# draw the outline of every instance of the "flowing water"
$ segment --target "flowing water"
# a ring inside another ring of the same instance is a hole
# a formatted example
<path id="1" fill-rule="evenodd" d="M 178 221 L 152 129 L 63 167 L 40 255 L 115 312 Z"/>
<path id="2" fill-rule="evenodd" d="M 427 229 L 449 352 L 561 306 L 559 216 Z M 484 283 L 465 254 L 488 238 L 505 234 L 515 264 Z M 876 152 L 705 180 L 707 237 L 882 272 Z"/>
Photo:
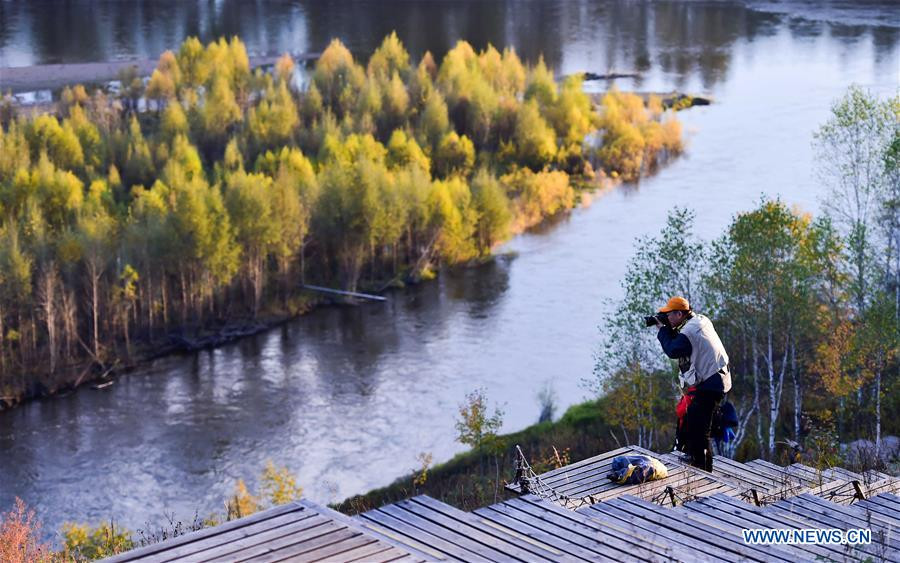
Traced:
<path id="1" fill-rule="evenodd" d="M 123 377 L 105 390 L 82 389 L 66 397 L 37 401 L 0 414 L 0 510 L 8 509 L 17 495 L 37 510 L 49 535 L 66 520 L 98 522 L 111 517 L 133 529 L 170 513 L 181 519 L 219 509 L 239 477 L 253 484 L 267 460 L 290 467 L 312 501 L 331 502 L 387 484 L 418 466 L 417 454 L 428 451 L 437 463 L 464 449 L 454 441 L 457 405 L 477 386 L 505 410 L 504 431 L 514 431 L 537 421 L 539 388 L 550 381 L 561 409 L 588 397 L 601 317 L 615 297 L 636 237 L 657 233 L 669 209 L 679 204 L 696 210 L 695 232 L 708 239 L 720 235 L 735 213 L 753 207 L 764 193 L 816 213 L 825 194 L 813 175 L 812 132 L 828 118 L 830 104 L 854 82 L 881 95 L 895 94 L 900 84 L 900 16 L 891 3 L 818 2 L 766 3 L 703 2 L 469 1 L 221 2 L 96 2 L 0 2 L 0 66 L 155 57 L 187 36 L 240 35 L 253 53 L 320 51 L 336 36 L 357 53 L 369 53 L 394 29 L 416 60 L 427 49 L 439 57 L 461 37 L 478 47 L 510 45 L 532 63 L 540 54 L 558 73 L 640 71 L 641 78 L 616 81 L 620 90 L 678 91 L 710 94 L 716 103 L 679 113 L 689 142 L 686 154 L 643 182 L 598 195 L 591 204 L 506 244 L 501 258 L 480 268 L 442 273 L 437 280 L 390 294 L 387 303 L 348 308 L 325 308 L 271 331 L 213 351 L 163 359 Z M 605 89 L 605 83 L 588 83 L 588 89 Z"/>

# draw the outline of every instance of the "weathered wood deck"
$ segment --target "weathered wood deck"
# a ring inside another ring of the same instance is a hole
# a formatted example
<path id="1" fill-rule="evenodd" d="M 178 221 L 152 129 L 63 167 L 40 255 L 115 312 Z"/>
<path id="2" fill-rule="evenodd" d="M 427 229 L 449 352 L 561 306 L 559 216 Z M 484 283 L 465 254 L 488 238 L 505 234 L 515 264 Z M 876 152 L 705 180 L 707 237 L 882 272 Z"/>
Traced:
<path id="1" fill-rule="evenodd" d="M 806 493 L 793 499 L 779 501 L 764 507 L 757 507 L 725 494 L 718 493 L 682 504 L 678 508 L 664 507 L 628 494 L 573 511 L 532 495 L 527 495 L 468 513 L 455 509 L 423 495 L 357 516 L 374 530 L 389 530 L 395 539 L 430 556 L 430 560 L 449 561 L 748 561 L 788 563 L 817 560 L 848 561 L 900 561 L 900 541 L 896 532 L 900 523 L 900 497 L 887 493 L 850 505 L 834 503 Z M 872 542 L 867 545 L 752 545 L 744 542 L 742 529 L 834 529 L 847 530 L 859 528 L 872 530 Z"/>
<path id="2" fill-rule="evenodd" d="M 343 561 L 387 562 L 392 561 L 423 561 L 430 558 L 379 534 L 364 531 L 357 521 L 334 511 L 307 501 L 301 500 L 257 513 L 250 516 L 125 553 L 106 560 L 110 563 L 138 561 L 143 562 L 186 561 L 195 562 L 220 561 Z"/>
<path id="3" fill-rule="evenodd" d="M 523 494 L 527 490 L 553 491 L 552 499 L 528 494 L 471 512 L 462 511 L 424 495 L 375 509 L 351 518 L 306 501 L 288 504 L 236 521 L 117 556 L 109 561 L 468 561 L 477 562 L 502 561 L 729 561 L 790 562 L 820 560 L 847 561 L 900 561 L 900 479 L 875 472 L 859 474 L 837 468 L 821 471 L 799 464 L 782 467 L 758 459 L 744 464 L 716 456 L 712 475 L 688 466 L 675 454 L 657 455 L 637 447 L 624 447 L 545 473 L 507 488 Z M 873 541 L 867 545 L 752 545 L 743 541 L 743 529 L 795 530 L 804 529 L 871 529 Z M 669 468 L 668 478 L 636 486 L 616 486 L 606 478 L 615 455 L 653 454 Z"/>
<path id="4" fill-rule="evenodd" d="M 549 488 L 556 493 L 556 502 L 565 507 L 573 509 L 609 500 L 627 494 L 660 504 L 676 505 L 693 499 L 719 494 L 733 496 L 756 505 L 764 505 L 805 493 L 811 493 L 831 501 L 847 504 L 884 492 L 900 494 L 900 480 L 879 472 L 854 473 L 841 468 L 828 469 L 821 471 L 798 463 L 783 467 L 759 459 L 744 463 L 720 456 L 714 456 L 713 471 L 709 473 L 692 467 L 679 455 L 672 453 L 658 454 L 636 446 L 626 446 L 567 466 L 537 475 L 537 482 L 513 483 L 507 486 L 508 490 L 521 494 Z M 607 477 L 611 470 L 613 458 L 622 455 L 650 455 L 663 462 L 669 473 L 667 478 L 639 485 L 621 486 L 610 481 Z"/>

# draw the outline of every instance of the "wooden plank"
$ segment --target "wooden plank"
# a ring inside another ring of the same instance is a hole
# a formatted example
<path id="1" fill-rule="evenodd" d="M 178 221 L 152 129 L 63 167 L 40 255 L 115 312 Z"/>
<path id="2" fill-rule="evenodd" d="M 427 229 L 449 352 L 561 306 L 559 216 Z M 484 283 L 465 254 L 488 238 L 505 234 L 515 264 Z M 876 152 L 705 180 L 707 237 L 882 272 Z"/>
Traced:
<path id="1" fill-rule="evenodd" d="M 884 493 L 889 493 L 900 492 L 900 480 L 892 478 L 866 485 L 862 485 L 866 498 Z"/>
<path id="2" fill-rule="evenodd" d="M 818 513 L 813 510 L 802 510 L 805 508 L 800 506 L 801 512 L 791 512 L 782 506 L 773 506 L 765 508 L 771 514 L 798 514 L 813 524 L 811 527 L 818 528 L 833 528 L 846 530 L 852 527 L 858 528 L 862 526 L 848 526 L 846 522 L 838 518 L 831 517 Z M 862 545 L 854 546 L 854 549 L 868 554 L 874 558 L 873 560 L 882 560 L 878 553 L 883 550 L 881 545 L 874 543 L 869 545 Z M 890 549 L 897 549 L 897 540 L 893 539 L 888 534 L 886 544 Z"/>
<path id="3" fill-rule="evenodd" d="M 892 476 L 876 470 L 871 469 L 862 473 L 864 480 L 864 482 L 869 483 L 874 482 L 881 481 L 894 478 Z"/>
<path id="4" fill-rule="evenodd" d="M 502 550 L 490 545 L 486 545 L 475 540 L 463 533 L 441 525 L 419 515 L 402 508 L 401 503 L 387 505 L 378 509 L 414 527 L 427 532 L 434 536 L 440 537 L 457 546 L 465 552 L 479 555 L 489 560 L 495 561 L 502 560 L 504 556 Z"/>
<path id="5" fill-rule="evenodd" d="M 402 541 L 406 544 L 406 537 L 413 541 L 412 546 L 422 545 L 426 550 L 438 552 L 448 558 L 461 561 L 473 561 L 486 562 L 490 560 L 478 554 L 472 553 L 464 549 L 442 537 L 424 531 L 380 509 L 376 509 L 359 515 L 359 517 L 373 521 L 383 527 L 393 531 L 400 535 Z"/>
<path id="6" fill-rule="evenodd" d="M 741 464 L 729 458 L 720 456 L 714 456 L 712 475 L 720 475 L 732 478 L 736 480 L 741 484 L 747 486 L 763 491 L 767 491 L 773 487 L 777 487 L 779 483 L 772 479 L 754 472 Z"/>
<path id="7" fill-rule="evenodd" d="M 701 506 L 691 510 L 683 506 L 668 510 L 678 516 L 672 516 L 683 522 L 695 522 L 711 531 L 717 530 L 720 535 L 731 540 L 732 538 L 740 545 L 755 551 L 765 557 L 780 558 L 785 561 L 795 562 L 797 556 L 802 554 L 802 550 L 795 549 L 791 546 L 757 546 L 744 543 L 742 533 L 743 527 L 736 523 L 735 519 Z"/>
<path id="8" fill-rule="evenodd" d="M 608 503 L 601 503 L 584 509 L 584 513 L 599 522 L 603 523 L 614 522 L 635 537 L 652 537 L 657 544 L 661 544 L 663 550 L 668 550 L 670 556 L 682 560 L 715 561 L 729 561 L 734 559 L 734 554 L 716 547 L 702 550 L 698 550 L 696 540 L 683 534 L 673 532 L 665 528 L 659 527 L 623 512 L 610 503 L 619 502 L 615 500 Z"/>
<path id="9" fill-rule="evenodd" d="M 412 555 L 418 559 L 427 559 L 434 554 L 419 552 L 410 546 L 396 540 L 390 536 L 377 532 L 360 520 L 341 513 L 325 506 L 318 505 L 302 498 L 298 503 L 316 512 L 325 517 L 344 524 L 351 529 L 355 529 L 375 538 L 388 545 L 396 547 Z"/>
<path id="10" fill-rule="evenodd" d="M 592 489 L 585 488 L 564 490 L 567 495 L 574 498 L 585 498 L 589 496 L 597 500 L 601 500 L 618 497 L 624 494 L 630 494 L 646 498 L 645 489 L 652 494 L 661 491 L 667 486 L 672 486 L 686 491 L 691 487 L 715 483 L 732 485 L 704 471 L 688 466 L 677 466 L 669 468 L 669 472 L 666 478 L 635 485 L 620 485 L 605 479 L 603 483 Z"/>
<path id="11" fill-rule="evenodd" d="M 569 531 L 582 537 L 583 539 L 571 538 L 575 541 L 590 541 L 606 555 L 620 559 L 624 557 L 639 557 L 668 556 L 667 546 L 654 540 L 646 534 L 637 537 L 625 526 L 621 526 L 617 522 L 603 523 L 585 514 L 565 509 L 550 503 L 543 502 L 533 497 L 524 497 L 502 503 L 512 509 Z"/>
<path id="12" fill-rule="evenodd" d="M 357 532 L 358 535 L 341 541 L 325 545 L 312 550 L 302 552 L 302 557 L 304 561 L 312 562 L 318 561 L 339 555 L 343 555 L 354 550 L 368 546 L 374 545 L 378 545 L 377 540 Z M 292 553 L 280 561 L 297 556 Z"/>
<path id="13" fill-rule="evenodd" d="M 852 472 L 841 467 L 833 467 L 823 471 L 823 473 L 837 479 L 844 479 L 850 481 L 854 480 L 863 481 L 863 476 L 858 473 Z"/>
<path id="14" fill-rule="evenodd" d="M 602 453 L 597 455 L 563 467 L 548 471 L 539 475 L 544 483 L 560 475 L 565 474 L 576 474 L 578 470 L 587 465 L 593 465 L 605 459 L 611 459 L 619 455 L 627 455 L 635 450 L 631 446 L 626 446 L 614 450 Z"/>
<path id="15" fill-rule="evenodd" d="M 323 537 L 327 537 L 329 540 L 334 539 L 334 534 L 339 534 L 349 529 L 327 520 L 324 524 L 293 534 L 272 539 L 268 541 L 236 549 L 224 554 L 217 559 L 211 559 L 218 561 L 226 560 L 231 561 L 237 561 L 251 559 L 264 556 L 282 548 L 299 543 L 314 542 Z"/>
<path id="16" fill-rule="evenodd" d="M 821 514 L 832 516 L 838 519 L 848 520 L 852 519 L 861 527 L 868 528 L 870 523 L 864 510 L 860 510 L 854 506 L 835 504 L 811 495 L 802 495 L 794 499 L 797 503 Z M 881 522 L 883 526 L 890 526 L 893 524 L 889 521 L 881 521 L 877 514 L 873 514 L 872 517 L 876 522 Z"/>
<path id="17" fill-rule="evenodd" d="M 480 518 L 434 499 L 424 494 L 410 499 L 414 503 L 420 504 L 437 513 L 448 518 L 461 522 L 468 527 L 501 541 L 506 545 L 510 545 L 513 550 L 528 559 L 535 558 L 553 559 L 559 555 L 558 551 L 536 542 L 503 532 L 496 527 L 484 524 Z"/>
<path id="18" fill-rule="evenodd" d="M 865 522 L 857 521 L 854 516 L 847 514 L 841 514 L 835 510 L 827 511 L 798 497 L 777 503 L 765 509 L 767 510 L 794 513 L 798 513 L 808 520 L 819 524 L 814 527 L 835 528 L 845 530 L 852 528 L 870 528 Z M 873 544 L 868 546 L 864 545 L 855 548 L 877 557 L 877 546 Z M 894 549 L 900 549 L 900 539 L 888 538 L 887 544 Z M 791 508 L 786 508 L 782 503 L 790 503 Z M 847 508 L 841 505 L 833 505 L 836 507 Z"/>
<path id="19" fill-rule="evenodd" d="M 888 507 L 878 503 L 873 503 L 867 500 L 854 504 L 853 506 L 864 511 L 868 518 L 868 513 L 873 513 L 880 520 L 894 526 L 895 529 L 900 530 L 900 509 L 892 507 Z"/>
<path id="20" fill-rule="evenodd" d="M 321 558 L 321 562 L 334 563 L 347 563 L 364 559 L 367 563 L 371 563 L 387 561 L 394 559 L 402 555 L 407 555 L 403 551 L 380 542 L 376 541 L 353 549 L 348 551 Z M 393 550 L 396 553 L 386 553 Z"/>
<path id="21" fill-rule="evenodd" d="M 604 494 L 611 492 L 615 496 L 622 494 L 627 494 L 631 491 L 638 491 L 640 487 L 665 481 L 669 479 L 677 479 L 689 472 L 683 468 L 671 468 L 672 474 L 664 479 L 636 485 L 621 485 L 609 480 L 608 475 L 611 469 L 611 463 L 603 469 L 586 475 L 581 479 L 556 488 L 557 492 L 572 498 L 584 498 L 595 495 L 608 496 Z"/>
<path id="22" fill-rule="evenodd" d="M 344 527 L 340 527 L 329 533 L 298 542 L 291 543 L 288 537 L 280 541 L 271 543 L 261 547 L 267 550 L 263 552 L 255 551 L 252 555 L 246 556 L 241 552 L 241 559 L 229 558 L 233 563 L 242 563 L 250 560 L 256 563 L 263 563 L 302 558 L 300 556 L 326 546 L 343 542 L 362 536 L 360 532 Z"/>
<path id="23" fill-rule="evenodd" d="M 889 508 L 893 507 L 900 512 L 900 497 L 890 493 L 883 493 L 871 497 L 859 503 L 859 504 L 866 503 L 877 503 Z"/>
<path id="24" fill-rule="evenodd" d="M 253 538 L 260 534 L 274 533 L 276 537 L 282 534 L 285 527 L 295 531 L 322 524 L 327 521 L 310 512 L 290 513 L 243 527 L 224 534 L 215 536 L 173 548 L 160 554 L 158 561 L 174 561 L 188 556 L 202 558 L 202 553 L 238 542 L 245 542 L 254 543 Z"/>
<path id="25" fill-rule="evenodd" d="M 514 499 L 507 502 L 523 510 L 538 511 L 537 515 L 546 517 L 550 514 L 557 518 L 561 518 L 564 524 L 571 527 L 574 523 L 588 530 L 597 530 L 602 536 L 602 541 L 614 544 L 629 557 L 646 556 L 650 555 L 640 555 L 644 552 L 655 553 L 668 558 L 672 556 L 670 546 L 656 540 L 654 535 L 649 537 L 644 533 L 636 534 L 634 529 L 624 525 L 618 520 L 605 521 L 602 517 L 598 517 L 592 513 L 568 510 L 553 504 L 545 502 L 533 496 L 526 496 L 519 499 Z M 596 538 L 596 531 L 593 536 L 587 536 Z"/>
<path id="26" fill-rule="evenodd" d="M 799 529 L 807 526 L 799 521 L 789 520 L 780 520 L 761 514 L 759 508 L 750 506 L 740 502 L 732 504 L 723 501 L 717 496 L 711 496 L 683 505 L 682 509 L 687 510 L 703 511 L 707 513 L 719 513 L 736 524 L 748 529 L 769 529 L 784 528 Z M 831 558 L 833 554 L 842 555 L 842 551 L 833 547 L 813 545 L 797 545 L 796 548 L 815 556 L 808 559 Z"/>
<path id="27" fill-rule="evenodd" d="M 357 557 L 353 559 L 347 559 L 335 560 L 343 563 L 349 563 L 358 561 L 368 563 L 379 563 L 398 562 L 400 561 L 414 563 L 423 563 L 431 560 L 421 558 L 414 554 L 410 554 L 397 547 L 389 547 L 389 549 L 371 556 Z"/>
<path id="28" fill-rule="evenodd" d="M 590 545 L 582 545 L 579 540 L 571 541 L 555 533 L 556 527 L 540 521 L 533 523 L 528 515 L 521 516 L 517 519 L 504 512 L 516 513 L 516 510 L 507 506 L 496 510 L 497 505 L 485 508 L 480 508 L 474 513 L 486 520 L 507 530 L 517 533 L 557 549 L 561 552 L 560 559 L 566 559 L 565 555 L 590 561 L 595 560 L 615 561 L 608 557 L 603 558 L 603 547 L 598 547 L 596 551 L 592 551 Z"/>
<path id="29" fill-rule="evenodd" d="M 213 527 L 200 530 L 162 542 L 133 550 L 107 559 L 107 563 L 117 563 L 139 559 L 204 539 L 226 534 L 237 529 L 293 512 L 303 512 L 305 508 L 295 503 L 289 503 L 253 514 L 247 517 L 232 521 Z"/>
<path id="30" fill-rule="evenodd" d="M 812 485 L 819 485 L 829 480 L 825 475 L 823 471 L 819 471 L 813 468 L 800 463 L 795 463 L 790 465 L 786 468 L 791 474 L 800 476 L 810 483 Z"/>
<path id="31" fill-rule="evenodd" d="M 565 482 L 555 479 L 544 479 L 542 476 L 542 481 L 556 490 L 573 497 L 577 492 L 565 492 L 580 487 L 584 487 L 593 482 L 602 483 L 610 483 L 608 476 L 612 469 L 612 463 L 614 458 L 608 458 L 597 462 L 577 473 L 573 473 Z M 646 454 L 640 451 L 635 451 L 625 455 L 648 455 L 661 461 L 667 468 L 671 472 L 679 470 L 684 468 L 684 466 L 662 460 L 655 454 Z"/>
<path id="32" fill-rule="evenodd" d="M 861 519 L 867 521 L 871 518 L 881 523 L 886 526 L 891 526 L 900 529 L 900 511 L 895 508 L 881 505 L 877 502 L 861 506 L 859 502 L 867 502 L 861 501 L 851 505 L 841 505 L 837 507 L 839 511 L 852 511 L 851 513 L 856 515 Z M 871 510 L 872 507 L 878 507 L 883 510 Z"/>
<path id="33" fill-rule="evenodd" d="M 402 549 L 411 551 L 414 554 L 422 553 L 426 554 L 425 560 L 432 561 L 439 561 L 451 559 L 455 559 L 427 544 L 386 526 L 377 520 L 382 520 L 389 519 L 389 516 L 382 514 L 376 514 L 374 510 L 365 513 L 373 518 L 363 518 L 362 515 L 354 517 L 359 519 L 359 523 L 369 532 L 374 532 L 379 535 L 388 537 Z M 403 523 L 395 523 L 399 526 L 403 526 Z"/>
<path id="34" fill-rule="evenodd" d="M 670 511 L 633 497 L 624 497 L 615 501 L 615 507 L 626 513 L 643 520 L 655 522 L 657 526 L 668 528 L 674 532 L 694 538 L 703 545 L 697 545 L 698 549 L 706 550 L 708 545 L 729 551 L 741 558 L 746 558 L 758 561 L 777 560 L 792 562 L 794 559 L 786 554 L 782 554 L 772 550 L 761 550 L 756 546 L 745 544 L 742 539 L 738 539 L 726 534 L 714 532 L 701 524 L 685 526 L 683 521 L 679 519 L 673 519 Z M 688 516 L 688 520 L 696 520 Z"/>
<path id="35" fill-rule="evenodd" d="M 430 507 L 426 501 L 415 502 L 414 498 L 407 501 L 395 502 L 396 506 L 426 520 L 451 532 L 458 533 L 465 537 L 467 541 L 475 542 L 505 555 L 512 559 L 524 561 L 535 560 L 550 560 L 547 553 L 536 553 L 521 549 L 518 545 L 499 535 L 487 533 L 470 524 L 465 517 L 461 518 L 457 515 L 450 516 L 446 513 Z"/>
<path id="36" fill-rule="evenodd" d="M 559 559 L 565 560 L 571 557 L 588 560 L 615 561 L 611 558 L 602 554 L 608 551 L 605 545 L 596 544 L 592 540 L 586 541 L 582 538 L 570 538 L 570 533 L 567 528 L 558 526 L 505 505 L 494 505 L 489 507 L 476 509 L 475 514 L 494 525 L 527 537 L 560 551 Z"/>
<path id="37" fill-rule="evenodd" d="M 812 481 L 804 478 L 804 476 L 795 474 L 791 472 L 786 468 L 761 459 L 756 459 L 751 462 L 743 463 L 744 466 L 762 474 L 769 476 L 777 482 L 786 480 L 795 481 L 804 484 L 804 481 Z"/>
<path id="38" fill-rule="evenodd" d="M 235 537 L 229 541 L 216 545 L 212 545 L 185 553 L 166 552 L 166 561 L 172 561 L 188 556 L 195 561 L 208 561 L 215 560 L 245 549 L 250 549 L 261 544 L 274 541 L 287 536 L 295 537 L 299 534 L 305 534 L 317 535 L 331 523 L 329 520 L 318 515 L 311 514 L 310 517 L 298 522 L 265 530 L 242 537 Z"/>
<path id="39" fill-rule="evenodd" d="M 623 556 L 623 552 L 630 544 L 608 537 L 601 530 L 586 526 L 580 522 L 560 517 L 552 511 L 538 509 L 525 503 L 513 505 L 510 500 L 502 504 L 493 505 L 488 508 L 511 519 L 518 521 L 553 535 L 561 539 L 551 545 L 561 550 L 567 550 L 566 545 L 575 545 L 591 550 L 594 554 L 592 558 L 604 561 L 617 561 Z"/>

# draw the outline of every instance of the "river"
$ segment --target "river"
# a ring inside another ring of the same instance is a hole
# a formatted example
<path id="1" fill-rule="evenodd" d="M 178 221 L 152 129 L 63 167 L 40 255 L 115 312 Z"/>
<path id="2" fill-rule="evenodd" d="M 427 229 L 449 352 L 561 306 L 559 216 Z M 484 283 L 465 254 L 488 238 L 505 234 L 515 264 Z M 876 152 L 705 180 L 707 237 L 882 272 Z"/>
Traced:
<path id="1" fill-rule="evenodd" d="M 460 37 L 479 47 L 511 45 L 530 62 L 541 54 L 558 73 L 639 70 L 641 78 L 615 81 L 620 90 L 681 91 L 711 95 L 715 103 L 680 113 L 688 141 L 686 153 L 653 176 L 597 196 L 591 204 L 504 245 L 501 258 L 480 268 L 441 273 L 438 280 L 389 294 L 389 302 L 350 308 L 325 308 L 276 329 L 217 350 L 163 359 L 129 374 L 105 390 L 86 389 L 0 413 L 0 510 L 8 509 L 17 495 L 37 510 L 49 538 L 64 521 L 98 522 L 111 518 L 133 530 L 171 513 L 181 520 L 218 510 L 241 476 L 253 485 L 267 460 L 292 469 L 310 500 L 327 503 L 386 484 L 417 467 L 416 454 L 428 451 L 440 463 L 464 448 L 454 440 L 457 405 L 477 386 L 505 410 L 504 431 L 517 430 L 537 421 L 539 389 L 550 381 L 561 409 L 588 397 L 601 316 L 615 297 L 636 237 L 657 233 L 669 209 L 679 204 L 696 210 L 696 231 L 706 239 L 720 235 L 735 213 L 753 207 L 764 193 L 816 213 L 824 194 L 813 176 L 812 132 L 828 118 L 830 105 L 853 82 L 884 96 L 896 93 L 900 82 L 900 19 L 891 3 L 812 3 L 512 1 L 504 2 L 222 2 L 101 2 L 88 11 L 84 2 L 0 2 L 0 67 L 149 57 L 178 44 L 185 35 L 239 34 L 253 53 L 318 51 L 338 36 L 356 53 L 369 52 L 394 28 L 416 60 L 427 48 L 439 57 Z M 607 83 L 588 83 L 588 89 L 604 89 Z"/>

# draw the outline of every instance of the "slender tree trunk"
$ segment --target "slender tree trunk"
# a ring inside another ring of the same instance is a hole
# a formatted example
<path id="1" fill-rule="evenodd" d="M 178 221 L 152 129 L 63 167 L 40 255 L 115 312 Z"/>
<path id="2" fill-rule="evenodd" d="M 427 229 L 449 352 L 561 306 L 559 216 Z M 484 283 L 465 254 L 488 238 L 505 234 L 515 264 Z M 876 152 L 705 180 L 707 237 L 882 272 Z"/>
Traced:
<path id="1" fill-rule="evenodd" d="M 149 340 L 153 340 L 154 324 L 154 298 L 152 278 L 152 269 L 147 266 L 146 303 L 147 324 L 146 333 Z"/>
<path id="2" fill-rule="evenodd" d="M 306 241 L 300 245 L 300 279 L 301 285 L 305 283 L 305 255 Z"/>
<path id="3" fill-rule="evenodd" d="M 77 330 L 76 321 L 77 313 L 76 300 L 72 291 L 67 291 L 63 288 L 62 293 L 63 321 L 65 356 L 67 362 L 71 360 L 74 356 L 73 351 L 73 343 Z"/>
<path id="4" fill-rule="evenodd" d="M 168 310 L 168 301 L 167 282 L 165 272 L 163 271 L 160 284 L 162 303 L 163 327 L 164 330 L 168 328 L 169 323 Z"/>
<path id="5" fill-rule="evenodd" d="M 881 400 L 882 372 L 880 369 L 876 371 L 875 382 L 876 405 L 875 438 L 875 450 L 876 458 L 880 457 L 881 441 Z"/>
<path id="6" fill-rule="evenodd" d="M 5 369 L 5 336 L 6 338 L 4 327 L 4 314 L 2 306 L 2 303 L 0 303 L 0 375 L 4 375 L 6 370 Z"/>
<path id="7" fill-rule="evenodd" d="M 99 293 L 98 288 L 100 277 L 96 265 L 90 260 L 88 264 L 89 272 L 89 278 L 91 286 L 91 302 L 92 324 L 92 330 L 93 352 L 95 360 L 99 361 L 100 356 L 99 331 Z"/>
<path id="8" fill-rule="evenodd" d="M 54 373 L 57 367 L 58 355 L 55 296 L 56 292 L 56 275 L 55 264 L 49 262 L 45 267 L 42 273 L 41 279 L 40 296 L 41 306 L 44 317 L 48 340 L 48 346 L 49 368 L 50 373 Z"/>
<path id="9" fill-rule="evenodd" d="M 794 388 L 794 437 L 797 442 L 800 442 L 801 423 L 802 403 L 803 393 L 801 377 L 797 370 L 796 361 L 795 344 L 791 345 L 791 371 Z"/>
<path id="10" fill-rule="evenodd" d="M 760 459 L 765 457 L 765 444 L 763 440 L 763 432 L 762 428 L 763 418 L 760 401 L 759 362 L 758 344 L 757 343 L 756 334 L 754 334 L 752 343 L 753 355 L 753 359 L 754 401 L 753 403 L 756 414 L 756 432 Z"/>
<path id="11" fill-rule="evenodd" d="M 182 311 L 182 325 L 186 325 L 187 321 L 188 295 L 187 282 L 184 270 L 180 272 L 181 291 Z"/>

